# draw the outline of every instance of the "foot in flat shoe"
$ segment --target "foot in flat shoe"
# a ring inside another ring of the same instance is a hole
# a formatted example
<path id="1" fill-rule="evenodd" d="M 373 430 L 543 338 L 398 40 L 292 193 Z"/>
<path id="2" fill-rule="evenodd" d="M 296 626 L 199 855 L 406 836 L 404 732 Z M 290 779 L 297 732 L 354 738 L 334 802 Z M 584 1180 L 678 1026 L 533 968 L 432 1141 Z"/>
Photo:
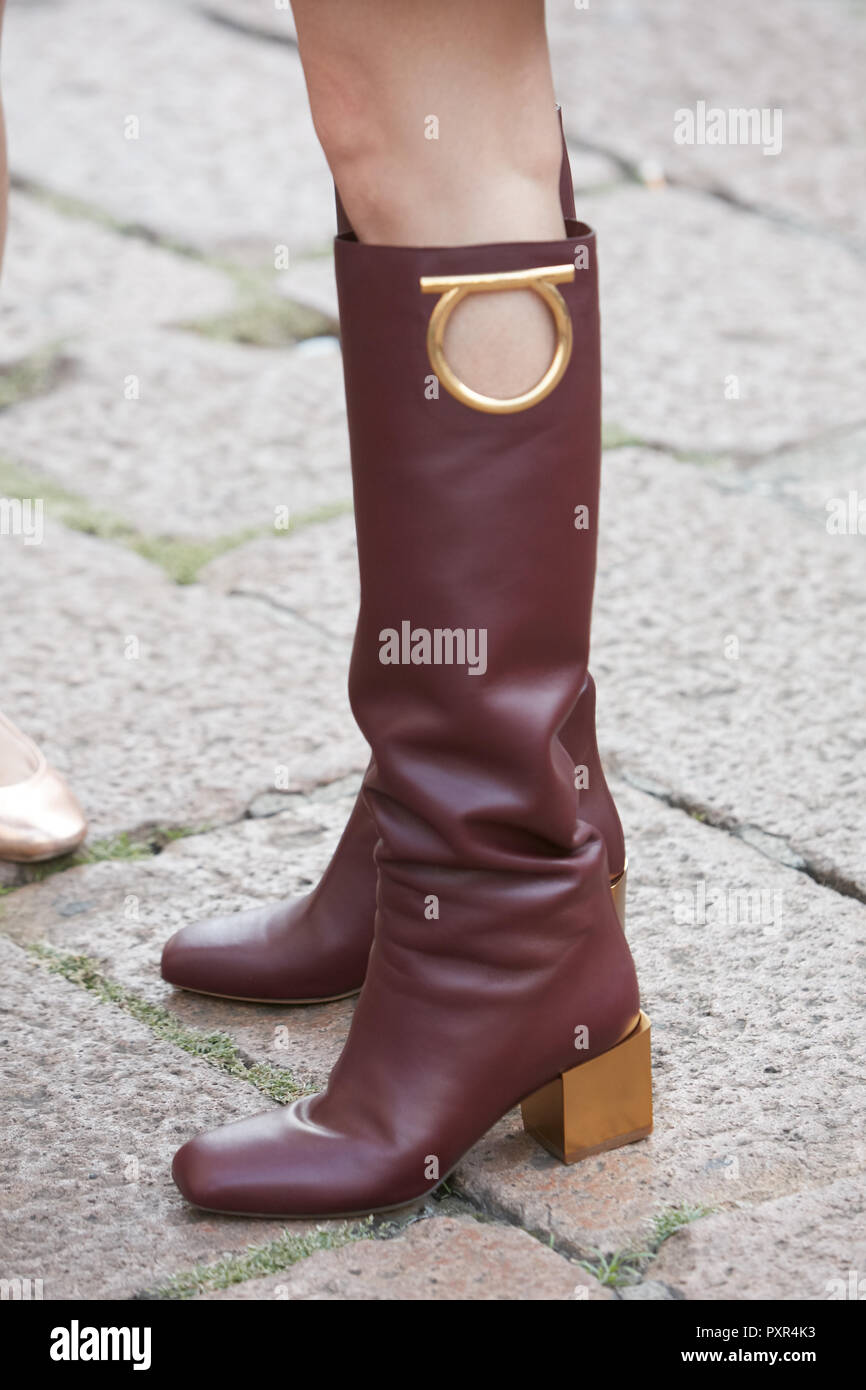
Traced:
<path id="1" fill-rule="evenodd" d="M 81 844 L 87 834 L 87 824 L 79 804 L 62 776 L 48 764 L 40 748 L 0 712 L 0 859 L 20 863 L 39 862 L 71 853 Z"/>

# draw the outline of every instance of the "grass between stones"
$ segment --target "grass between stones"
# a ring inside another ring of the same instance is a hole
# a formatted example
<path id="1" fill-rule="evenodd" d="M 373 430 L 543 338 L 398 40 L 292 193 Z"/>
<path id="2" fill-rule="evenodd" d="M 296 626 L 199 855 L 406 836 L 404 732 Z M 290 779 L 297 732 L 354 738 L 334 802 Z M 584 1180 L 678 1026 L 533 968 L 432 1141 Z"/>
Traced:
<path id="1" fill-rule="evenodd" d="M 225 1256 L 211 1264 L 200 1264 L 186 1271 L 179 1272 L 162 1284 L 137 1295 L 138 1300 L 187 1300 L 207 1292 L 222 1290 L 249 1280 L 284 1271 L 319 1251 L 338 1249 L 355 1241 L 382 1238 L 374 1227 L 372 1216 L 360 1223 L 345 1223 L 329 1228 L 318 1228 L 312 1233 L 296 1235 L 287 1230 L 273 1240 L 261 1245 L 251 1245 L 239 1254 Z"/>
<path id="2" fill-rule="evenodd" d="M 209 317 L 177 322 L 176 327 L 212 339 L 239 343 L 243 345 L 275 349 L 290 347 L 313 337 L 336 337 L 339 331 L 336 320 L 312 307 L 273 293 L 267 274 L 223 264 L 222 268 L 234 279 L 238 296 L 236 304 L 226 311 Z"/>
<path id="3" fill-rule="evenodd" d="M 33 943 L 25 948 L 35 961 L 78 987 L 86 990 L 102 1002 L 116 1007 L 146 1026 L 158 1040 L 167 1042 L 232 1076 L 247 1082 L 274 1101 L 282 1104 L 310 1093 L 310 1088 L 299 1084 L 287 1069 L 260 1062 L 247 1063 L 231 1036 L 217 1031 L 207 1033 L 187 1026 L 163 1006 L 150 1003 L 103 973 L 98 962 L 89 956 L 65 953 L 45 943 Z"/>
<path id="4" fill-rule="evenodd" d="M 0 411 L 22 402 L 48 393 L 62 380 L 69 366 L 69 360 L 56 345 L 49 345 L 35 353 L 8 364 L 0 364 Z"/>
<path id="5" fill-rule="evenodd" d="M 140 860 L 149 858 L 161 852 L 169 843 L 192 836 L 206 833 L 214 827 L 203 825 L 188 827 L 176 827 L 154 826 L 136 833 L 124 833 L 92 842 L 76 852 L 32 865 L 21 865 L 22 878 L 17 882 L 0 886 L 0 898 L 16 892 L 32 883 L 37 883 L 75 867 L 101 862 L 117 860 Z"/>
<path id="6" fill-rule="evenodd" d="M 119 543 L 162 568 L 171 580 L 181 586 L 196 583 L 202 569 L 220 555 L 254 539 L 289 536 L 307 526 L 319 524 L 352 512 L 351 500 L 343 499 L 290 517 L 287 525 L 282 528 L 252 526 L 219 537 L 198 539 L 168 535 L 156 536 L 143 533 L 127 521 L 103 509 L 95 508 L 85 499 L 13 462 L 0 458 L 0 498 L 43 500 L 49 522 L 51 515 L 67 528 L 105 540 Z"/>
<path id="7" fill-rule="evenodd" d="M 268 348 L 290 347 L 311 337 L 338 335 L 338 325 L 332 317 L 311 306 L 275 292 L 272 269 L 265 264 L 250 265 L 226 255 L 214 254 L 140 224 L 124 221 L 85 200 L 50 190 L 31 180 L 15 177 L 12 185 L 61 216 L 90 222 L 118 235 L 140 241 L 161 251 L 197 263 L 225 276 L 234 284 L 237 298 L 234 306 L 219 314 L 190 321 L 177 321 L 174 326 L 209 338 Z M 314 259 L 331 254 L 332 244 L 305 252 L 303 259 Z M 0 378 L 0 409 L 4 403 Z"/>
<path id="8" fill-rule="evenodd" d="M 641 446 L 646 442 L 613 421 L 602 421 L 602 450 L 610 450 L 632 446 Z"/>
<path id="9" fill-rule="evenodd" d="M 641 1282 L 651 1261 L 657 1256 L 663 1243 L 683 1227 L 712 1213 L 715 1209 L 711 1207 L 683 1203 L 677 1206 L 664 1208 L 656 1214 L 651 1223 L 646 1250 L 625 1249 L 609 1253 L 597 1251 L 595 1260 L 582 1260 L 577 1263 L 606 1287 L 624 1287 Z"/>

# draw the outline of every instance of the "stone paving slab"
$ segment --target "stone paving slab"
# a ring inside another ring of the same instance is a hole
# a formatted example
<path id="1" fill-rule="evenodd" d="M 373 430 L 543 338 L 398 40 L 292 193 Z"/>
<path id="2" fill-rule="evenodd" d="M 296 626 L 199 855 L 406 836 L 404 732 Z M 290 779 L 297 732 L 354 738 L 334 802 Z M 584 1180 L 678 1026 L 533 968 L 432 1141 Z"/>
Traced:
<path id="1" fill-rule="evenodd" d="M 237 819 L 260 792 L 302 790 L 364 769 L 369 752 L 350 716 L 346 694 L 348 648 L 308 624 L 267 604 L 210 593 L 200 586 L 175 586 L 158 568 L 121 546 L 70 531 L 55 523 L 47 507 L 43 545 L 26 547 L 20 537 L 4 537 L 0 576 L 0 605 L 4 613 L 3 710 L 43 746 L 48 757 L 70 777 L 91 821 L 91 840 L 150 825 L 202 826 Z"/>
<path id="2" fill-rule="evenodd" d="M 718 478 L 719 484 L 741 493 L 773 497 L 791 507 L 808 520 L 817 533 L 839 538 L 850 550 L 862 545 L 866 527 L 866 429 L 861 428 L 760 459 L 744 468 L 731 463 Z"/>
<path id="3" fill-rule="evenodd" d="M 291 300 L 305 304 L 336 320 L 339 314 L 333 255 L 329 254 L 310 258 L 302 258 L 290 264 L 289 269 L 275 274 L 274 283 L 277 292 Z"/>
<path id="4" fill-rule="evenodd" d="M 299 58 L 293 48 L 245 36 L 171 0 L 150 0 L 147 5 L 119 6 L 111 0 L 69 0 L 46 7 L 12 2 L 4 36 L 4 85 L 13 173 L 59 193 L 85 199 L 124 223 L 139 223 L 163 236 L 207 248 L 244 245 L 272 260 L 275 246 L 286 245 L 294 252 L 327 243 L 333 230 L 330 178 L 312 127 Z M 138 138 L 130 138 L 130 116 L 138 119 Z"/>
<path id="5" fill-rule="evenodd" d="M 226 276 L 204 265 L 110 231 L 89 220 L 64 215 L 21 192 L 13 191 L 10 201 L 10 220 L 0 299 L 0 361 L 9 362 L 81 334 L 115 337 L 142 324 L 169 324 L 180 318 L 202 318 L 224 312 L 234 300 L 234 286 Z"/>
<path id="6" fill-rule="evenodd" d="M 255 595 L 320 626 L 335 637 L 351 642 L 354 635 L 359 601 L 358 563 L 354 516 L 349 515 L 333 519 L 328 525 L 305 528 L 287 541 L 269 538 L 250 541 L 218 557 L 202 571 L 201 581 L 217 592 Z M 291 564 L 284 563 L 287 552 L 291 557 Z"/>
<path id="7" fill-rule="evenodd" d="M 861 635 L 866 617 L 863 561 L 856 537 L 828 535 L 822 514 L 798 516 L 771 497 L 741 494 L 715 484 L 711 467 L 677 464 L 658 454 L 631 449 L 607 453 L 593 645 L 603 743 L 625 774 L 660 792 L 732 821 L 763 845 L 770 857 L 804 858 L 819 873 L 848 881 L 866 894 L 863 805 L 858 769 L 863 757 L 862 698 L 864 653 Z"/>
<path id="8" fill-rule="evenodd" d="M 429 1218 L 409 1226 L 405 1233 L 389 1240 L 368 1241 L 314 1254 L 285 1273 L 259 1279 L 202 1297 L 202 1301 L 261 1300 L 268 1299 L 299 1301 L 455 1301 L 601 1301 L 614 1299 L 614 1294 L 580 1268 L 515 1228 L 443 1216 Z"/>
<path id="9" fill-rule="evenodd" d="M 44 1298 L 128 1298 L 199 1262 L 208 1262 L 276 1237 L 286 1223 L 214 1216 L 188 1209 L 170 1179 L 172 1152 L 194 1131 L 267 1108 L 269 1102 L 252 1087 L 232 1079 L 168 1044 L 156 1041 L 146 1027 L 34 964 L 20 949 L 1 937 L 3 1050 L 3 1278 L 42 1278 Z M 292 1223 L 295 1235 L 315 1228 L 301 1223 Z"/>
<path id="10" fill-rule="evenodd" d="M 680 1231 L 666 1243 L 652 1269 L 652 1278 L 666 1284 L 678 1298 L 699 1300 L 858 1301 L 866 1296 L 866 1227 L 866 1179 L 862 1176 L 841 1179 L 825 1187 L 796 1193 L 748 1210 L 739 1210 L 711 1216 Z"/>
<path id="11" fill-rule="evenodd" d="M 458 1168 L 456 1183 L 476 1203 L 581 1255 L 640 1245 L 660 1208 L 761 1201 L 863 1168 L 865 1155 L 857 1113 L 864 1046 L 856 1028 L 855 962 L 866 924 L 866 908 L 781 865 L 772 866 L 751 846 L 633 789 L 617 785 L 630 854 L 629 931 L 654 1032 L 656 1132 L 650 1141 L 566 1168 L 541 1151 L 511 1114 L 486 1136 Z M 2 902 L 2 930 L 23 944 L 45 939 L 60 950 L 94 956 L 107 974 L 192 1027 L 228 1032 L 250 1059 L 288 1067 L 299 1082 L 320 1087 L 340 1050 L 351 1015 L 351 1001 L 298 1008 L 239 1005 L 171 991 L 157 978 L 161 944 L 179 923 L 216 910 L 229 911 L 306 887 L 326 862 L 350 798 L 298 798 L 286 814 L 175 843 L 146 863 L 107 863 L 73 870 L 10 895 Z"/>
<path id="12" fill-rule="evenodd" d="M 113 340 L 104 335 L 74 346 L 72 378 L 48 395 L 19 405 L 4 413 L 3 446 L 6 456 L 150 534 L 212 538 L 250 528 L 272 529 L 325 506 L 348 505 L 351 494 L 340 353 L 335 347 L 312 356 L 306 351 L 265 349 L 202 338 L 194 333 L 153 330 L 143 324 Z M 139 398 L 128 399 L 127 382 L 132 378 Z"/>
<path id="13" fill-rule="evenodd" d="M 151 1003 L 167 1006 L 181 1023 L 200 1030 L 227 1032 L 251 1060 L 289 1069 L 300 1084 L 316 1088 L 324 1085 L 342 1047 L 351 1017 L 352 1001 L 297 1007 L 237 1004 L 172 989 L 159 978 L 159 962 L 163 944 L 178 927 L 208 915 L 224 914 L 311 890 L 325 868 L 351 808 L 352 792 L 334 799 L 318 794 L 283 798 L 288 810 L 271 818 L 244 821 L 207 834 L 171 843 L 158 857 L 142 861 L 112 861 L 74 869 L 0 899 L 0 928 L 21 944 L 45 941 L 68 954 L 86 954 L 96 959 L 106 974 Z"/>
<path id="14" fill-rule="evenodd" d="M 866 272 L 860 259 L 821 238 L 799 233 L 684 190 L 654 191 L 627 185 L 606 195 L 581 198 L 578 214 L 596 228 L 599 238 L 605 419 L 641 439 L 700 454 L 762 451 L 863 421 L 862 381 L 866 367 Z"/>
<path id="15" fill-rule="evenodd" d="M 667 0 L 663 6 L 647 0 L 612 0 L 578 9 L 570 0 L 550 0 L 548 20 L 557 90 L 569 134 L 638 165 L 650 161 L 673 178 L 699 185 L 852 238 L 866 249 L 866 212 L 854 190 L 862 186 L 866 169 L 862 132 L 866 118 L 866 103 L 861 76 L 866 60 L 866 16 L 861 8 L 839 0 L 789 0 L 783 5 L 757 7 L 748 0 L 729 0 L 723 5 L 695 5 L 686 0 Z M 677 145 L 673 138 L 675 111 L 695 107 L 700 100 L 709 108 L 782 108 L 782 150 L 766 157 L 757 145 Z"/>

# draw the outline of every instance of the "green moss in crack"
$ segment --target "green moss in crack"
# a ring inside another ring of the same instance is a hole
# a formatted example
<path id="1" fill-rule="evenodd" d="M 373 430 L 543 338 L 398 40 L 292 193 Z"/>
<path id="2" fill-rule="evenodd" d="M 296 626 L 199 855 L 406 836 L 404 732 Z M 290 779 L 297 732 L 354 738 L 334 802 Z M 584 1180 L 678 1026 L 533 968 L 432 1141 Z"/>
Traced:
<path id="1" fill-rule="evenodd" d="M 289 347 L 310 338 L 324 336 L 335 336 L 336 326 L 332 319 L 313 308 L 280 296 L 263 293 L 248 297 L 243 296 L 233 308 L 212 317 L 178 323 L 177 327 L 207 338 L 272 349 Z"/>
<path id="2" fill-rule="evenodd" d="M 247 1063 L 231 1036 L 216 1031 L 208 1033 L 186 1026 L 169 1010 L 159 1005 L 152 1004 L 104 974 L 98 962 L 88 956 L 64 953 L 45 943 L 37 943 L 26 947 L 29 953 L 50 971 L 95 995 L 100 1001 L 117 1007 L 150 1029 L 155 1037 L 171 1044 L 232 1076 L 246 1081 L 269 1098 L 282 1104 L 308 1093 L 310 1089 L 299 1084 L 288 1070 L 265 1063 Z"/>
<path id="3" fill-rule="evenodd" d="M 198 539 L 167 535 L 155 536 L 142 533 L 125 520 L 103 509 L 94 508 L 84 499 L 71 493 L 53 482 L 7 460 L 0 458 L 0 496 L 11 498 L 41 498 L 59 522 L 70 529 L 104 540 L 121 544 L 162 569 L 172 581 L 182 586 L 198 582 L 202 570 L 219 556 L 257 538 L 289 536 L 308 526 L 317 525 L 352 512 L 352 500 L 343 498 L 291 517 L 286 528 L 252 526 L 217 537 Z"/>
<path id="4" fill-rule="evenodd" d="M 340 516 L 353 514 L 353 504 L 351 499 L 342 498 L 330 503 L 326 503 L 316 508 L 290 516 L 288 526 L 273 529 L 271 533 L 277 538 L 290 536 L 298 531 L 307 527 L 325 523 Z"/>
<path id="5" fill-rule="evenodd" d="M 677 1206 L 663 1208 L 653 1219 L 650 1231 L 649 1244 L 651 1252 L 655 1255 L 663 1243 L 677 1232 L 693 1222 L 713 1213 L 715 1208 L 699 1204 L 683 1203 Z"/>
<path id="6" fill-rule="evenodd" d="M 637 1251 L 630 1249 L 623 1249 L 609 1254 L 595 1250 L 595 1259 L 578 1261 L 579 1266 L 584 1269 L 606 1287 L 621 1287 L 634 1284 L 640 1281 L 644 1269 L 652 1257 L 652 1251 Z"/>
<path id="7" fill-rule="evenodd" d="M 78 505 L 80 500 L 66 490 L 49 479 L 21 466 L 8 458 L 0 457 L 0 495 L 10 498 L 24 499 L 29 498 L 40 498 L 48 505 L 61 506 Z"/>
<path id="8" fill-rule="evenodd" d="M 611 450 L 631 446 L 642 446 L 645 441 L 613 422 L 604 421 L 602 425 L 602 450 Z"/>
<path id="9" fill-rule="evenodd" d="M 3 887 L 0 897 L 33 883 L 37 883 L 73 868 L 100 862 L 119 860 L 143 860 L 158 854 L 168 843 L 206 832 L 213 827 L 198 825 L 193 827 L 155 826 L 131 834 L 125 833 L 93 841 L 70 854 L 39 863 L 19 866 L 21 875 L 20 882 Z"/>
<path id="10" fill-rule="evenodd" d="M 697 450 L 681 450 L 673 447 L 670 451 L 673 458 L 679 462 L 696 464 L 702 466 L 718 466 L 724 462 L 723 456 L 715 453 Z"/>
<path id="11" fill-rule="evenodd" d="M 296 1234 L 287 1230 L 275 1239 L 262 1245 L 250 1245 L 242 1252 L 225 1256 L 213 1263 L 201 1264 L 172 1276 L 166 1283 L 137 1295 L 139 1300 L 186 1300 L 208 1292 L 222 1290 L 247 1281 L 283 1272 L 319 1251 L 339 1249 L 354 1242 L 376 1238 L 372 1217 L 361 1223 L 343 1223 L 330 1227 L 318 1227 L 312 1233 Z"/>
<path id="12" fill-rule="evenodd" d="M 592 1274 L 601 1284 L 610 1287 L 622 1287 L 638 1283 L 644 1276 L 648 1266 L 657 1255 L 662 1244 L 679 1230 L 711 1213 L 714 1208 L 696 1204 L 682 1203 L 676 1206 L 661 1209 L 653 1218 L 650 1227 L 646 1250 L 623 1249 L 612 1253 L 595 1252 L 596 1258 L 591 1261 L 579 1261 L 580 1266 Z"/>
<path id="13" fill-rule="evenodd" d="M 53 345 L 13 362 L 0 365 L 0 412 L 22 402 L 48 393 L 55 387 L 69 369 L 69 359 L 62 354 L 57 346 Z"/>
<path id="14" fill-rule="evenodd" d="M 259 528 L 247 528 L 242 531 L 211 539 L 196 540 L 166 536 L 146 536 L 137 534 L 127 541 L 129 548 L 144 558 L 160 566 L 173 581 L 181 586 L 196 583 L 202 569 L 219 556 L 262 534 Z"/>

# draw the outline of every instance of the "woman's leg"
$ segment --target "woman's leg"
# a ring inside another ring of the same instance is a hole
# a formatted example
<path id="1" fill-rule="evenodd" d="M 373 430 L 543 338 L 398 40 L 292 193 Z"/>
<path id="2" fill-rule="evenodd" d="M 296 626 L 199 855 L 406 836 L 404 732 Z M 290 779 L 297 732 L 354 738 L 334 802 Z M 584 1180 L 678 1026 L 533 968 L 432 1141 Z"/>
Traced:
<path id="1" fill-rule="evenodd" d="M 352 1215 L 399 1205 L 431 1191 L 490 1126 L 521 1101 L 527 1128 L 567 1161 L 641 1138 L 652 1128 L 647 1022 L 640 1015 L 634 966 L 612 902 L 605 839 L 578 809 L 574 755 L 564 731 L 586 688 L 598 489 L 600 379 L 594 235 L 565 224 L 557 203 L 559 150 L 539 2 L 378 0 L 372 4 L 298 0 L 296 9 L 316 120 L 357 238 L 338 237 L 335 253 L 351 447 L 361 598 L 349 683 L 353 712 L 372 749 L 364 800 L 375 823 L 376 921 L 366 978 L 343 1052 L 323 1093 L 192 1139 L 174 1156 L 174 1178 L 188 1199 L 210 1210 L 296 1216 Z M 455 281 L 465 294 L 445 356 L 491 400 L 448 377 L 435 335 Z M 526 295 L 544 298 L 558 322 L 556 363 L 537 390 L 502 400 L 538 379 L 550 346 L 549 310 Z M 450 141 L 431 156 L 425 148 L 424 120 L 435 116 Z M 446 390 L 429 398 L 423 389 L 435 360 Z"/>
<path id="2" fill-rule="evenodd" d="M 346 210 L 360 241 L 383 245 L 434 246 L 558 239 L 564 232 L 558 192 L 561 152 L 542 0 L 382 0 L 292 0 L 314 123 Z M 540 377 L 550 359 L 554 339 L 550 316 L 537 296 L 528 292 L 471 296 L 453 314 L 446 339 L 447 357 L 460 378 L 479 391 L 505 397 L 524 391 Z"/>

